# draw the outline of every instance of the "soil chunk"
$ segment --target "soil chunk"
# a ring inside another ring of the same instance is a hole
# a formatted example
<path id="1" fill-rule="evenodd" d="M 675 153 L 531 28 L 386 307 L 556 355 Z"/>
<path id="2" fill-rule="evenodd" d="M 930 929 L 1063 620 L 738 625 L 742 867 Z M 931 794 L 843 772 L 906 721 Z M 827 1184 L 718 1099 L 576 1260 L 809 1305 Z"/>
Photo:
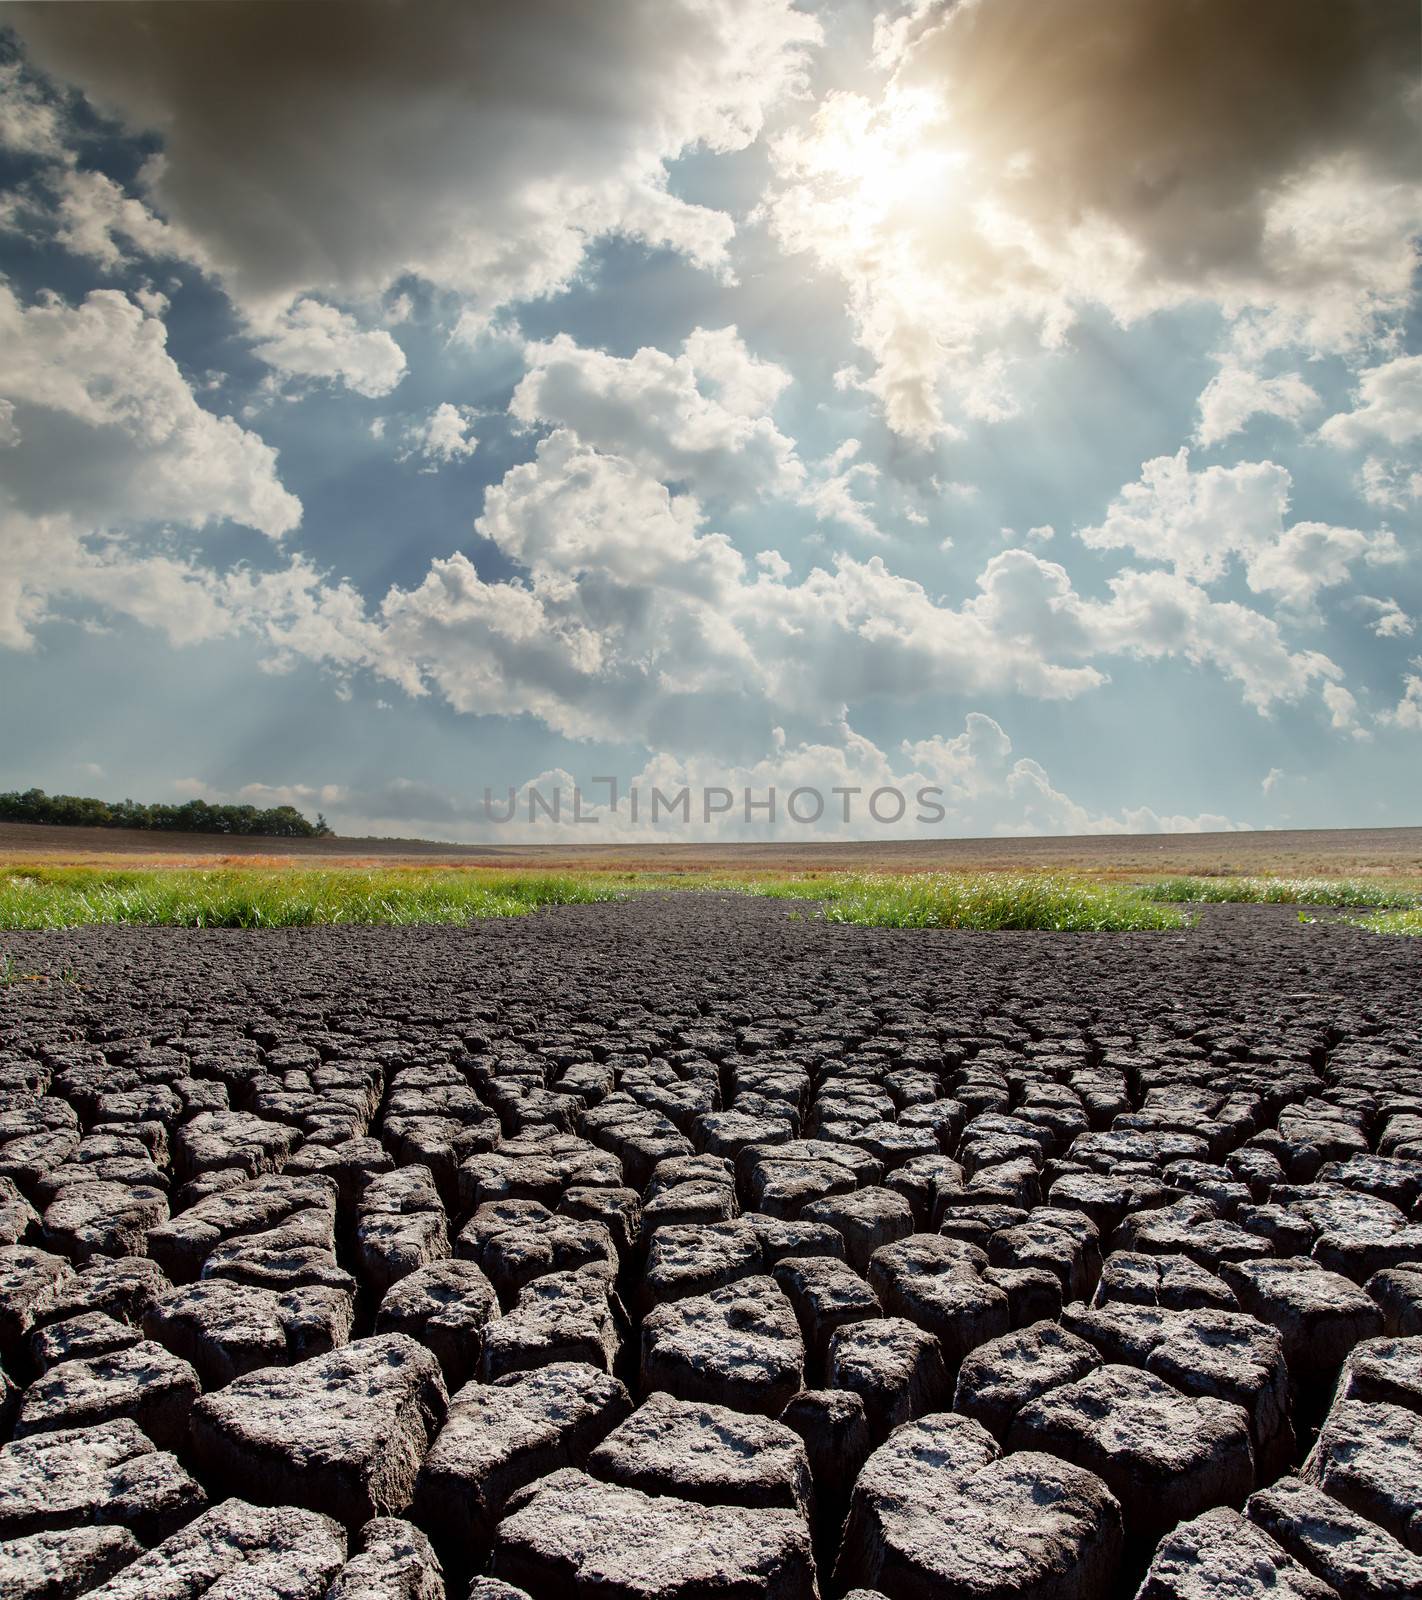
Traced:
<path id="1" fill-rule="evenodd" d="M 949 1385 L 939 1344 L 933 1335 L 902 1317 L 881 1317 L 852 1324 L 838 1330 L 831 1341 L 826 1375 L 831 1388 L 850 1390 L 863 1400 L 872 1438 L 878 1444 L 894 1427 L 948 1404 Z"/>
<path id="2" fill-rule="evenodd" d="M 878 1297 L 862 1278 L 844 1262 L 831 1257 L 790 1257 L 775 1266 L 773 1275 L 794 1308 L 805 1341 L 807 1366 L 813 1377 L 824 1373 L 832 1338 L 839 1329 L 852 1323 L 878 1317 L 883 1313 Z"/>
<path id="3" fill-rule="evenodd" d="M 174 1174 L 183 1183 L 205 1172 L 220 1169 L 239 1169 L 249 1177 L 280 1171 L 300 1141 L 300 1135 L 293 1127 L 246 1112 L 229 1110 L 200 1112 L 178 1130 L 172 1148 Z"/>
<path id="4" fill-rule="evenodd" d="M 1085 1377 L 1103 1363 L 1101 1355 L 1090 1344 L 1055 1323 L 1046 1320 L 982 1344 L 965 1359 L 958 1374 L 953 1409 L 981 1423 L 1001 1442 L 1015 1417 L 1031 1401 L 1053 1389 Z"/>
<path id="5" fill-rule="evenodd" d="M 340 1266 L 336 1255 L 333 1216 L 324 1210 L 296 1213 L 277 1228 L 234 1236 L 215 1246 L 202 1265 L 202 1278 L 222 1277 L 237 1283 L 278 1292 L 305 1287 L 321 1288 L 352 1297 L 358 1289 L 354 1278 Z"/>
<path id="6" fill-rule="evenodd" d="M 1078 1466 L 1029 1451 L 1005 1457 L 980 1423 L 954 1414 L 938 1414 L 901 1426 L 868 1460 L 855 1485 L 848 1522 L 835 1574 L 837 1583 L 869 1585 L 906 1600 L 928 1600 L 943 1595 L 998 1597 L 1002 1600 L 1105 1600 L 1119 1561 L 1122 1540 L 1120 1507 L 1101 1479 Z"/>
<path id="7" fill-rule="evenodd" d="M 678 1398 L 728 1404 L 738 1410 L 776 1416 L 804 1383 L 805 1348 L 793 1309 L 773 1277 L 756 1276 L 711 1292 L 657 1307 L 643 1322 L 641 1379 L 647 1393 L 658 1388 Z"/>
<path id="8" fill-rule="evenodd" d="M 63 1429 L 16 1440 L 0 1450 L 0 1540 L 89 1523 L 122 1525 L 144 1544 L 155 1543 L 202 1511 L 208 1503 L 206 1493 L 170 1453 L 157 1450 L 151 1440 L 127 1417 L 85 1428 Z"/>
<path id="9" fill-rule="evenodd" d="M 33 1323 L 39 1327 L 89 1314 L 105 1314 L 122 1323 L 138 1327 L 154 1301 L 172 1285 L 156 1262 L 140 1257 L 117 1258 L 93 1258 L 78 1275 L 67 1275 L 53 1284 L 33 1306 Z"/>
<path id="10" fill-rule="evenodd" d="M 1246 1514 L 1307 1569 L 1332 1587 L 1343 1600 L 1409 1600 L 1422 1591 L 1422 1558 L 1379 1526 L 1300 1477 L 1289 1476 L 1249 1497 Z"/>
<path id="11" fill-rule="evenodd" d="M 142 1554 L 142 1547 L 127 1529 L 112 1526 L 69 1529 L 26 1536 L 0 1543 L 0 1592 L 9 1600 L 67 1600 L 88 1592 Z"/>
<path id="12" fill-rule="evenodd" d="M 804 1220 L 825 1224 L 835 1229 L 844 1240 L 846 1261 L 861 1275 L 867 1273 L 871 1258 L 880 1247 L 913 1233 L 915 1224 L 912 1207 L 903 1195 L 883 1186 L 869 1186 L 846 1194 L 820 1200 L 805 1206 L 800 1213 Z"/>
<path id="13" fill-rule="evenodd" d="M 938 1338 L 947 1369 L 952 1372 L 973 1348 L 1010 1330 L 1009 1300 L 1005 1290 L 986 1279 L 987 1259 L 983 1251 L 959 1240 L 938 1235 L 917 1234 L 877 1250 L 869 1267 L 868 1282 L 877 1291 L 887 1313 L 908 1319 Z"/>
<path id="14" fill-rule="evenodd" d="M 795 1396 L 782 1412 L 780 1421 L 793 1430 L 804 1443 L 810 1467 L 815 1496 L 814 1504 L 822 1526 L 832 1529 L 836 1537 L 842 1525 L 852 1487 L 871 1449 L 868 1420 L 861 1396 L 848 1390 L 806 1390 Z"/>
<path id="15" fill-rule="evenodd" d="M 1177 1311 L 1150 1306 L 1109 1305 L 1089 1311 L 1075 1304 L 1064 1312 L 1064 1325 L 1098 1349 L 1107 1361 L 1142 1367 L 1187 1394 L 1229 1401 L 1242 1407 L 1248 1415 L 1258 1477 L 1268 1480 L 1285 1468 L 1293 1456 L 1295 1442 L 1289 1407 L 1289 1376 L 1278 1331 L 1243 1313 L 1211 1310 Z"/>
<path id="16" fill-rule="evenodd" d="M 1422 1337 L 1371 1339 L 1355 1346 L 1344 1364 L 1334 1402 L 1348 1400 L 1402 1406 L 1422 1415 Z"/>
<path id="17" fill-rule="evenodd" d="M 425 1527 L 439 1530 L 459 1551 L 470 1553 L 488 1541 L 506 1500 L 516 1489 L 565 1467 L 583 1466 L 594 1447 L 632 1412 L 632 1403 L 623 1384 L 587 1364 L 553 1363 L 535 1372 L 514 1374 L 490 1384 L 469 1383 L 452 1398 L 446 1420 L 422 1465 L 415 1496 L 415 1517 Z"/>
<path id="18" fill-rule="evenodd" d="M 1392 1335 L 1413 1335 L 1422 1333 L 1422 1269 L 1398 1268 L 1380 1271 L 1367 1281 L 1366 1291 L 1383 1312 L 1385 1332 Z"/>
<path id="19" fill-rule="evenodd" d="M 201 1466 L 217 1482 L 261 1500 L 303 1505 L 357 1526 L 375 1516 L 400 1514 L 408 1505 L 431 1438 L 445 1418 L 447 1396 L 437 1362 L 427 1350 L 401 1334 L 388 1334 L 361 1340 L 291 1367 L 269 1367 L 247 1374 L 199 1402 L 192 1414 L 193 1449 Z"/>
<path id="20" fill-rule="evenodd" d="M 324 1600 L 445 1600 L 446 1592 L 442 1568 L 426 1535 L 408 1522 L 395 1518 L 374 1518 L 361 1528 L 355 1539 L 357 1553 L 341 1568 Z"/>
<path id="21" fill-rule="evenodd" d="M 98 1254 L 109 1256 L 142 1255 L 149 1229 L 169 1219 L 167 1190 L 149 1184 L 94 1181 L 72 1183 L 61 1190 L 44 1211 L 43 1232 L 47 1246 L 82 1265 Z"/>
<path id="22" fill-rule="evenodd" d="M 208 1196 L 148 1232 L 147 1250 L 176 1284 L 197 1278 L 206 1259 L 218 1245 L 235 1236 L 270 1231 L 299 1213 L 315 1210 L 328 1213 L 334 1223 L 337 1192 L 334 1180 L 323 1175 L 296 1177 L 281 1174 L 261 1176 Z"/>
<path id="23" fill-rule="evenodd" d="M 62 1361 L 96 1356 L 131 1347 L 142 1339 L 141 1331 L 97 1311 L 89 1312 L 35 1329 L 30 1336 L 28 1348 L 35 1367 L 41 1373 Z"/>
<path id="24" fill-rule="evenodd" d="M 74 1276 L 73 1268 L 62 1256 L 27 1246 L 16 1245 L 0 1248 L 0 1356 L 9 1357 L 19 1350 L 36 1320 L 36 1309 L 50 1299 L 57 1288 Z"/>
<path id="25" fill-rule="evenodd" d="M 1247 1416 L 1241 1407 L 1214 1399 L 1189 1397 L 1154 1375 L 1118 1365 L 1105 1365 L 1079 1381 L 1057 1388 L 1029 1403 L 1018 1413 L 1007 1434 L 1012 1450 L 1043 1450 L 1096 1471 L 1120 1501 L 1129 1538 L 1152 1541 L 1177 1523 L 1219 1504 L 1241 1504 L 1255 1483 Z"/>
<path id="26" fill-rule="evenodd" d="M 1333 1406 L 1300 1476 L 1384 1528 L 1415 1552 L 1422 1555 L 1422 1416 L 1398 1406 L 1344 1400 Z"/>
<path id="27" fill-rule="evenodd" d="M 161 1448 L 182 1448 L 187 1441 L 189 1414 L 200 1393 L 200 1381 L 193 1367 L 152 1341 L 145 1340 L 129 1347 L 89 1358 L 64 1361 L 36 1379 L 25 1394 L 14 1430 L 16 1438 L 48 1431 L 88 1426 L 123 1417 L 131 1418 Z"/>
<path id="28" fill-rule="evenodd" d="M 158 1298 L 144 1316 L 143 1332 L 195 1368 L 205 1390 L 217 1389 L 248 1372 L 269 1366 L 286 1366 L 335 1349 L 349 1340 L 355 1308 L 351 1294 L 324 1286 L 295 1288 L 280 1293 L 216 1277 L 173 1289 Z"/>
<path id="29" fill-rule="evenodd" d="M 596 1266 L 579 1271 L 554 1272 L 534 1279 L 521 1290 L 516 1307 L 485 1327 L 480 1368 L 486 1381 L 556 1362 L 585 1362 L 611 1373 L 621 1348 L 620 1310 L 610 1277 Z"/>
<path id="30" fill-rule="evenodd" d="M 372 1177 L 359 1201 L 356 1243 L 363 1278 L 377 1298 L 384 1295 L 391 1285 L 418 1269 L 451 1254 L 445 1211 L 429 1167 L 417 1165 Z"/>
<path id="31" fill-rule="evenodd" d="M 95 1600 L 198 1600 L 205 1595 L 239 1594 L 246 1600 L 323 1600 L 329 1584 L 347 1557 L 345 1532 L 330 1518 L 290 1506 L 266 1507 L 230 1499 L 209 1510 L 89 1594 Z"/>
<path id="32" fill-rule="evenodd" d="M 573 1468 L 544 1478 L 515 1496 L 497 1530 L 493 1559 L 493 1573 L 540 1594 L 558 1594 L 585 1600 L 690 1600 L 711 1594 L 731 1600 L 813 1600 L 817 1593 L 809 1530 L 794 1511 L 706 1505 L 603 1483 Z"/>
<path id="33" fill-rule="evenodd" d="M 1277 1261 L 1260 1260 L 1228 1264 L 1222 1272 L 1246 1311 L 1277 1328 L 1283 1339 L 1286 1359 L 1296 1379 L 1331 1378 L 1355 1344 L 1383 1333 L 1383 1314 L 1375 1302 L 1353 1282 L 1308 1260 L 1288 1259 Z"/>
<path id="34" fill-rule="evenodd" d="M 1230 1508 L 1218 1507 L 1178 1526 L 1161 1541 L 1136 1600 L 1215 1600 L 1224 1593 L 1242 1600 L 1338 1600 L 1337 1592 L 1297 1562 L 1263 1530 Z"/>
<path id="35" fill-rule="evenodd" d="M 643 1279 L 643 1295 L 650 1306 L 705 1293 L 763 1272 L 764 1258 L 760 1236 L 747 1221 L 738 1220 L 702 1226 L 670 1223 L 659 1228 L 650 1240 Z"/>
<path id="36" fill-rule="evenodd" d="M 774 1506 L 794 1511 L 809 1521 L 811 1484 L 809 1464 L 801 1438 L 783 1423 L 702 1402 L 685 1401 L 654 1392 L 633 1414 L 602 1441 L 588 1458 L 587 1471 L 619 1485 L 713 1505 Z"/>
<path id="37" fill-rule="evenodd" d="M 1114 1301 L 1186 1310 L 1201 1309 L 1236 1310 L 1240 1304 L 1235 1293 L 1222 1279 L 1185 1256 L 1150 1255 L 1129 1251 L 1114 1251 L 1105 1259 L 1094 1302 L 1099 1306 Z"/>
<path id="38" fill-rule="evenodd" d="M 405 1333 L 430 1349 L 439 1361 L 451 1394 L 468 1380 L 479 1366 L 485 1329 L 500 1314 L 494 1288 L 476 1264 L 451 1257 L 418 1268 L 391 1286 L 381 1302 L 374 1327 L 377 1333 Z"/>
<path id="39" fill-rule="evenodd" d="M 546 1274 L 571 1272 L 586 1266 L 602 1266 L 610 1277 L 618 1270 L 618 1255 L 609 1230 L 601 1223 L 556 1215 L 536 1200 L 513 1199 L 485 1202 L 458 1235 L 457 1254 L 478 1264 L 495 1287 L 503 1306 L 512 1305 L 524 1287 Z"/>

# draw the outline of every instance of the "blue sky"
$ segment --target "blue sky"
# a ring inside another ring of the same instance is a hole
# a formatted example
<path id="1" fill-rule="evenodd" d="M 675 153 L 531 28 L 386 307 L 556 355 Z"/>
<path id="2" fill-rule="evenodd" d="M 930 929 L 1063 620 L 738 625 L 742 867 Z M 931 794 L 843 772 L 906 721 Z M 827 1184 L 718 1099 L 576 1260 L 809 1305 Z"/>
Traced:
<path id="1" fill-rule="evenodd" d="M 527 6 L 0 6 L 0 785 L 119 796 L 290 801 L 348 831 L 554 841 L 556 827 L 502 828 L 484 816 L 484 788 L 628 785 L 942 789 L 946 818 L 896 832 L 965 834 L 1413 824 L 1422 758 L 1422 330 L 1418 317 L 1417 14 L 1409 0 L 1208 0 L 1166 9 L 1119 0 L 921 0 L 899 7 L 758 0 L 542 0 Z M 765 836 L 764 812 L 652 825 L 624 801 L 578 839 Z M 818 831 L 880 838 L 885 826 L 829 807 Z"/>

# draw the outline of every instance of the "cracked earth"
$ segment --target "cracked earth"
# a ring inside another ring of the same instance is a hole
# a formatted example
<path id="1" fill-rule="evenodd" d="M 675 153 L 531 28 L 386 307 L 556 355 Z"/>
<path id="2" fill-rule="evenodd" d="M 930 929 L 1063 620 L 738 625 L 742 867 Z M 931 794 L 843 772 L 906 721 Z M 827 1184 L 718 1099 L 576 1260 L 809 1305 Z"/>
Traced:
<path id="1" fill-rule="evenodd" d="M 463 928 L 327 928 L 256 932 L 102 929 L 4 936 L 14 978 L 0 989 L 0 1587 L 7 1600 L 440 1600 L 725 1600 L 740 1596 L 977 1600 L 1416 1600 L 1422 1593 L 1422 948 L 1279 907 L 1216 907 L 1187 933 L 1060 935 L 866 930 L 789 917 L 784 902 L 690 894 L 575 907 Z"/>

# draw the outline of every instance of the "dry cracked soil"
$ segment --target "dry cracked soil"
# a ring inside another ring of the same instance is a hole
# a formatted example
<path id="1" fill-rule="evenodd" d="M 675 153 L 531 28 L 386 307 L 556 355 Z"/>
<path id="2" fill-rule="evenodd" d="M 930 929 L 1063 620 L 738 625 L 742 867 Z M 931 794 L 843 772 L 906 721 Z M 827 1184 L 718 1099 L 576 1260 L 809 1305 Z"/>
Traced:
<path id="1" fill-rule="evenodd" d="M 254 932 L 105 929 L 5 936 L 11 978 L 0 996 L 0 1596 L 43 1600 L 563 1600 L 838 1600 L 1408 1600 L 1422 1596 L 1422 946 L 1267 907 L 1214 907 L 1189 932 L 1137 935 L 920 933 L 828 926 L 770 900 L 659 895 L 456 929 L 328 928 Z"/>

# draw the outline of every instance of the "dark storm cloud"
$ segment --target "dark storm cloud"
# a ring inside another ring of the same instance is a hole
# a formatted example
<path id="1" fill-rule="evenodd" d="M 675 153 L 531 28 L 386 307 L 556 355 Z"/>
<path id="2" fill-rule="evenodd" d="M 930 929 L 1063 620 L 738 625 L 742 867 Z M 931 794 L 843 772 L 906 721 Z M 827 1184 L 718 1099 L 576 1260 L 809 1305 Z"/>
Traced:
<path id="1" fill-rule="evenodd" d="M 782 0 L 630 0 L 617 6 L 550 0 L 514 5 L 445 0 L 280 4 L 218 0 L 203 4 L 8 5 L 3 12 L 35 62 L 135 129 L 154 129 L 163 140 L 164 164 L 152 181 L 156 201 L 195 234 L 238 298 L 252 306 L 284 300 L 304 289 L 363 294 L 410 270 L 493 302 L 546 290 L 576 270 L 585 242 L 600 232 L 624 230 L 714 264 L 723 252 L 730 219 L 677 202 L 664 192 L 662 163 L 690 144 L 734 149 L 754 137 L 766 106 L 796 81 L 818 26 Z"/>
<path id="2" fill-rule="evenodd" d="M 1234 276 L 1266 271 L 1268 211 L 1290 183 L 1325 161 L 1344 163 L 1368 179 L 1416 182 L 1421 24 L 1413 0 L 960 0 L 954 4 L 927 4 L 882 34 L 905 82 L 931 84 L 945 90 L 955 123 L 977 155 L 1004 166 L 1019 156 L 1017 174 L 1006 192 L 1013 210 L 1056 232 L 1096 215 L 1120 226 L 1161 276 L 1183 280 L 1218 272 Z"/>

